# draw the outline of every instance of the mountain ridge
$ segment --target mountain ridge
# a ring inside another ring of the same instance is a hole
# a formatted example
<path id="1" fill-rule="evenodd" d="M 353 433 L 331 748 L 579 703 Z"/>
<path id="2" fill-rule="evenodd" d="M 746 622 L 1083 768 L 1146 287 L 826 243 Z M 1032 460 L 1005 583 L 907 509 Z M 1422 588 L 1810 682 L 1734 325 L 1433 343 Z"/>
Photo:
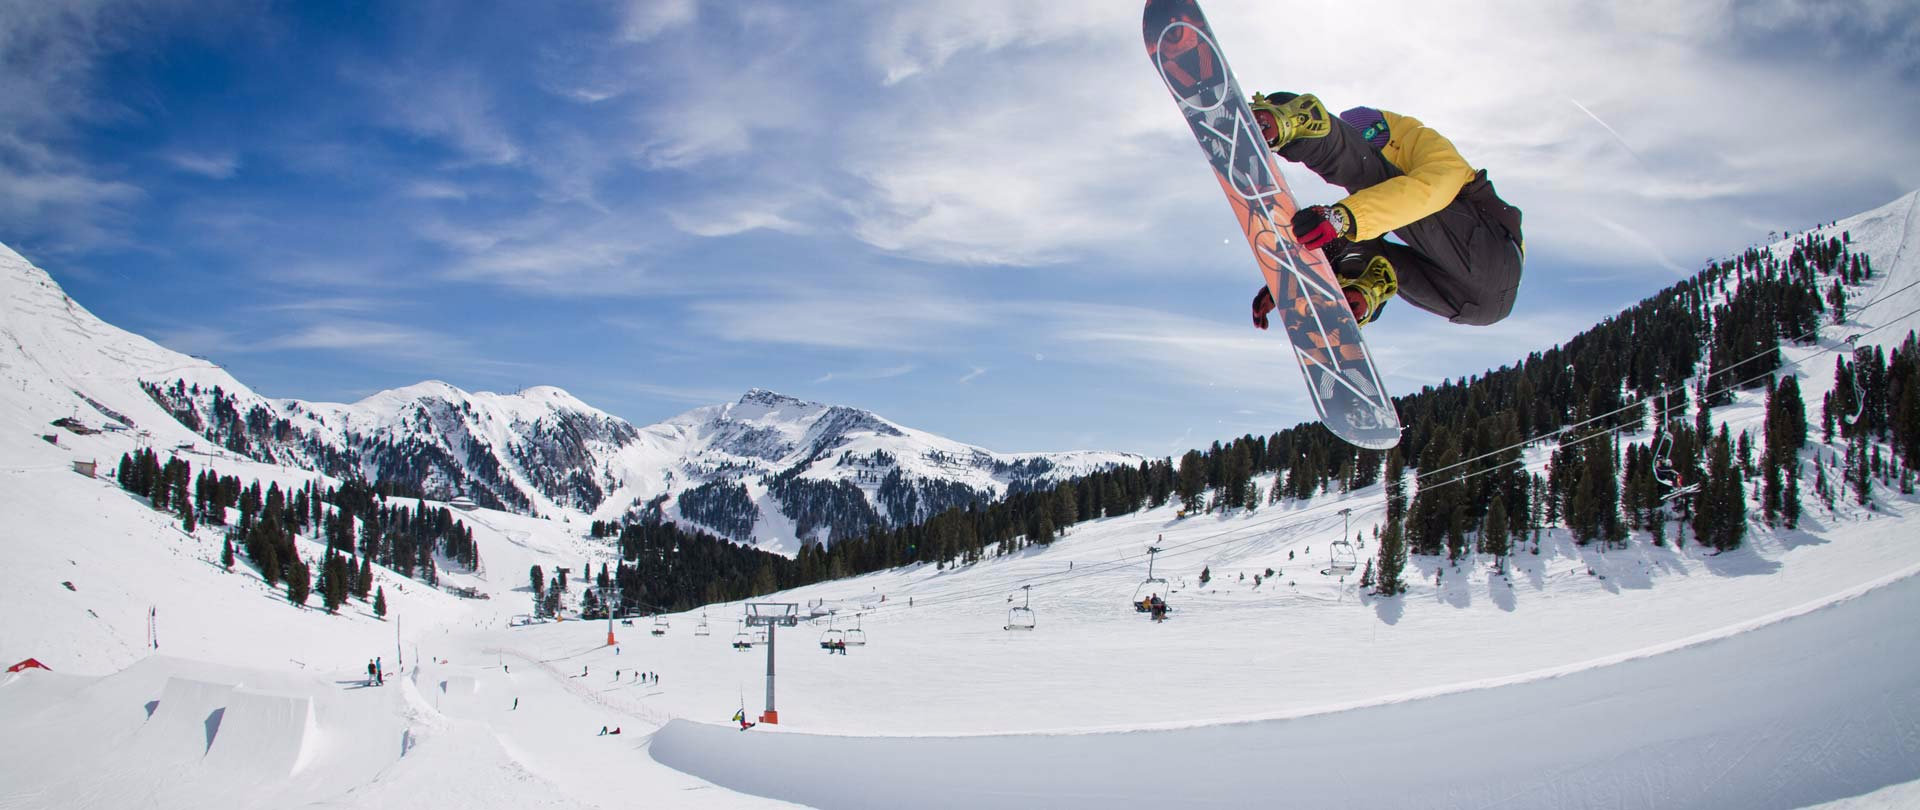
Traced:
<path id="1" fill-rule="evenodd" d="M 734 401 L 693 408 L 652 425 L 637 426 L 594 407 L 558 386 L 535 386 L 510 394 L 465 390 L 436 378 L 377 392 L 350 404 L 264 397 L 216 363 L 182 354 L 98 318 L 74 301 L 47 272 L 0 244 L 0 289 L 5 292 L 6 367 L 44 413 L 78 397 L 97 418 L 143 434 L 147 443 L 182 448 L 211 443 L 211 450 L 342 478 L 357 477 L 437 500 L 465 495 L 481 506 L 532 515 L 606 521 L 658 519 L 687 523 L 742 542 L 793 555 L 806 542 L 824 543 L 872 528 L 904 525 L 963 502 L 990 500 L 1043 483 L 1119 464 L 1138 465 L 1142 457 L 1118 452 L 1002 453 L 907 427 L 860 408 L 813 402 L 756 386 Z M 724 497 L 688 500 L 686 494 L 722 481 L 735 484 Z M 780 476 L 793 483 L 776 496 L 768 488 Z M 803 512 L 823 517 L 796 523 L 793 515 Z"/>

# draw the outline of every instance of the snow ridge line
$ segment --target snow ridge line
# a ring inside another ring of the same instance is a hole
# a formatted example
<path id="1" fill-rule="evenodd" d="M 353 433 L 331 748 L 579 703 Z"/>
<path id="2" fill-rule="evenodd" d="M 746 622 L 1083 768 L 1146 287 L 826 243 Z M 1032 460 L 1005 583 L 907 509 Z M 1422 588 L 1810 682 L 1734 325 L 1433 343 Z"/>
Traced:
<path id="1" fill-rule="evenodd" d="M 563 673 L 548 663 L 515 649 L 496 647 L 482 648 L 482 653 L 513 657 L 546 673 L 555 680 L 569 693 L 610 710 L 662 727 L 673 719 L 682 719 L 677 715 L 647 706 L 617 703 L 582 683 L 572 683 L 578 678 Z"/>

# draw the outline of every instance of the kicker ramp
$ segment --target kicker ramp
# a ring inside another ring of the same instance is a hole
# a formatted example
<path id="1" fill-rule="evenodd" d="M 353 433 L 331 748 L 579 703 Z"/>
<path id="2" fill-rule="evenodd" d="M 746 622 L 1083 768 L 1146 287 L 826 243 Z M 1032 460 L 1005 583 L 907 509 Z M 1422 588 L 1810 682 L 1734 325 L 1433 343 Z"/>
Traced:
<path id="1" fill-rule="evenodd" d="M 311 697 L 282 695 L 237 688 L 230 694 L 218 733 L 205 757 L 205 765 L 224 772 L 254 774 L 261 777 L 282 778 L 296 773 L 312 759 L 318 738 L 317 723 Z"/>
<path id="2" fill-rule="evenodd" d="M 224 721 L 224 712 L 235 686 L 176 677 L 169 677 L 151 714 L 133 737 L 132 745 L 138 757 L 157 764 L 180 765 L 200 760 L 212 746 Z"/>

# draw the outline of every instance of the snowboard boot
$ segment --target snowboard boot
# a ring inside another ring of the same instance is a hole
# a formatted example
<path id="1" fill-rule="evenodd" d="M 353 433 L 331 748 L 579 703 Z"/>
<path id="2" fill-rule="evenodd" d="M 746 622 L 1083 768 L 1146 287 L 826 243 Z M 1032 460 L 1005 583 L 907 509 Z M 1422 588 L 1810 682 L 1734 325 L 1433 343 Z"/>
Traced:
<path id="1" fill-rule="evenodd" d="M 1368 325 L 1378 318 L 1388 300 L 1396 294 L 1398 289 L 1397 275 L 1387 257 L 1377 254 L 1351 253 L 1342 257 L 1337 268 L 1343 292 L 1360 326 Z"/>
<path id="2" fill-rule="evenodd" d="M 1303 95 L 1281 92 L 1268 95 L 1256 93 L 1250 102 L 1256 120 L 1270 148 L 1277 150 L 1298 139 L 1325 137 L 1331 130 L 1331 117 L 1322 103 L 1312 94 Z"/>

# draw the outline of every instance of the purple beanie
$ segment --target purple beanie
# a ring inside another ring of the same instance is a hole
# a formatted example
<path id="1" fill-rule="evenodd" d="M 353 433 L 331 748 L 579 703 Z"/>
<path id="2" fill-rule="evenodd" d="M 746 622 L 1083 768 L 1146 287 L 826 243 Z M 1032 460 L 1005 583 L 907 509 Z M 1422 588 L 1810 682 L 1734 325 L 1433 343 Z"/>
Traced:
<path id="1" fill-rule="evenodd" d="M 1384 117 L 1378 109 L 1365 107 L 1356 107 L 1340 113 L 1339 117 L 1361 134 L 1375 148 L 1384 149 L 1390 139 L 1390 134 Z"/>

